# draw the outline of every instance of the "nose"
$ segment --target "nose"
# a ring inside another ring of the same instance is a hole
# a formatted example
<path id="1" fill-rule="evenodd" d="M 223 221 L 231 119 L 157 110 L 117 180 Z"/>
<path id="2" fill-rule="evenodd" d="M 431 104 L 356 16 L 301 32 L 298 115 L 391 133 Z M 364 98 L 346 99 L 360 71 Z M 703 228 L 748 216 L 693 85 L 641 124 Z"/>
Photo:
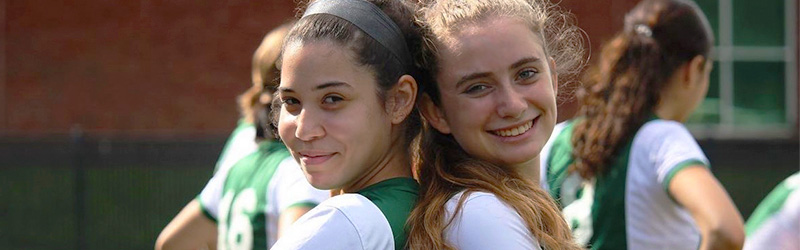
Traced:
<path id="1" fill-rule="evenodd" d="M 518 118 L 522 116 L 527 107 L 527 105 L 523 97 L 522 93 L 518 93 L 517 91 L 510 87 L 505 87 L 500 89 L 496 98 L 497 104 L 496 110 L 498 115 L 502 118 Z"/>
<path id="2" fill-rule="evenodd" d="M 310 141 L 321 138 L 325 135 L 325 132 L 319 115 L 304 109 L 298 116 L 295 121 L 296 125 L 295 137 L 302 141 Z"/>

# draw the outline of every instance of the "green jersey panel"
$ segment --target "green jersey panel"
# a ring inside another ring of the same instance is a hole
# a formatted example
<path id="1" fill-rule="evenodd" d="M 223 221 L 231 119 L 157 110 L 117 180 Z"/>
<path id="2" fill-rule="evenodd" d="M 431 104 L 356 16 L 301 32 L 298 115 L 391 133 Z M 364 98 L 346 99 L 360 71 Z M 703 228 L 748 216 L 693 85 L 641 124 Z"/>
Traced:
<path id="1" fill-rule="evenodd" d="M 417 201 L 419 185 L 414 179 L 410 178 L 401 177 L 385 180 L 358 191 L 358 195 L 359 193 L 368 199 L 379 208 L 386 218 L 392 230 L 395 244 L 395 249 L 404 249 L 407 241 L 406 221 Z"/>
<path id="2" fill-rule="evenodd" d="M 571 137 L 574 130 L 575 121 L 568 121 L 568 122 L 562 131 L 556 137 L 553 143 L 552 148 L 547 157 L 547 168 L 546 170 L 547 180 L 549 187 L 549 192 L 559 206 L 562 208 L 570 201 L 562 202 L 563 199 L 572 199 L 566 195 L 562 195 L 562 185 L 569 175 L 568 170 L 569 166 L 573 164 Z"/>

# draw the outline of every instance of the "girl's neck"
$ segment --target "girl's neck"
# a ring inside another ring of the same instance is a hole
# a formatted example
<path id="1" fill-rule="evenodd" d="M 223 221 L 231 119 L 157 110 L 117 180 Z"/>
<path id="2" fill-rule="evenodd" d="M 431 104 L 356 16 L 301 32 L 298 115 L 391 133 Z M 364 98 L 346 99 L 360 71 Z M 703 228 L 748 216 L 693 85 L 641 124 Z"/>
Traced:
<path id="1" fill-rule="evenodd" d="M 683 123 L 688 117 L 685 110 L 686 108 L 681 104 L 686 101 L 679 98 L 672 98 L 675 96 L 667 94 L 663 94 L 660 99 L 660 103 L 655 107 L 653 111 L 658 118 L 660 119 L 676 121 Z"/>
<path id="2" fill-rule="evenodd" d="M 540 177 L 540 162 L 539 160 L 541 156 L 537 156 L 529 161 L 512 167 L 517 170 L 521 177 L 533 181 L 537 185 L 539 185 Z"/>
<path id="3" fill-rule="evenodd" d="M 375 165 L 369 168 L 359 177 L 341 189 L 344 193 L 353 193 L 372 185 L 388 179 L 400 177 L 412 177 L 410 160 L 408 156 L 407 148 L 402 147 L 403 143 L 398 140 L 393 140 L 390 148 L 380 159 Z"/>

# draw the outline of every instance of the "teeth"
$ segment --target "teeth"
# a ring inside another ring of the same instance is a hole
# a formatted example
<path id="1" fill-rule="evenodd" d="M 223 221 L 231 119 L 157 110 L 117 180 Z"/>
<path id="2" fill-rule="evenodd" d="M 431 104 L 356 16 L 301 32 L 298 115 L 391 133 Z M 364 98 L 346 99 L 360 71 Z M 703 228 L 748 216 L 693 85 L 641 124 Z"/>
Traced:
<path id="1" fill-rule="evenodd" d="M 510 129 L 493 131 L 494 134 L 499 135 L 505 137 L 511 137 L 519 135 L 526 132 L 532 127 L 532 122 L 534 121 L 530 121 L 520 126 Z"/>

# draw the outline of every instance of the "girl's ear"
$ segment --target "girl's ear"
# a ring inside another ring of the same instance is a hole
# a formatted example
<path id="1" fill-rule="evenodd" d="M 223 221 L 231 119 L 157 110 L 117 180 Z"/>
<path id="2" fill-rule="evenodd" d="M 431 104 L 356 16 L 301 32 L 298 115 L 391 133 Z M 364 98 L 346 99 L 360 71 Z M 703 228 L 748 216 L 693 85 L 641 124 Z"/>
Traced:
<path id="1" fill-rule="evenodd" d="M 690 60 L 685 66 L 683 70 L 682 79 L 684 83 L 685 87 L 692 87 L 696 84 L 702 81 L 707 67 L 707 61 L 705 57 L 701 55 L 697 55 Z"/>
<path id="2" fill-rule="evenodd" d="M 399 79 L 396 85 L 390 90 L 386 100 L 386 108 L 390 116 L 392 124 L 401 124 L 405 119 L 413 110 L 415 104 L 418 87 L 414 78 L 409 75 L 402 75 Z"/>
<path id="3" fill-rule="evenodd" d="M 420 112 L 427 121 L 438 131 L 443 134 L 450 134 L 450 129 L 445 116 L 441 109 L 437 106 L 427 94 L 423 94 L 419 103 Z"/>

